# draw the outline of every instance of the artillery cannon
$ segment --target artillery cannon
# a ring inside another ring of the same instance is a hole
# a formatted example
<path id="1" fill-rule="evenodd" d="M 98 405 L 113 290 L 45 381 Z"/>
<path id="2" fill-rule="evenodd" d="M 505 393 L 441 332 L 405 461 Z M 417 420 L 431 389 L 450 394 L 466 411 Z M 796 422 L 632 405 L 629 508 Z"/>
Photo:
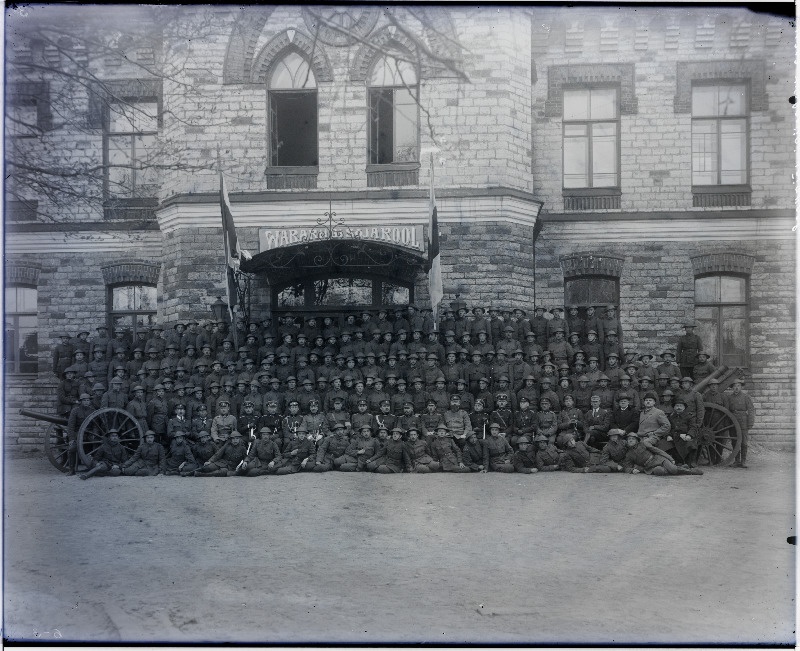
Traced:
<path id="1" fill-rule="evenodd" d="M 118 430 L 121 444 L 131 453 L 135 452 L 144 433 L 140 424 L 128 411 L 117 408 L 101 408 L 91 413 L 81 424 L 75 436 L 80 462 L 87 466 L 91 465 L 91 455 L 102 443 L 111 429 Z M 46 456 L 53 466 L 63 473 L 68 471 L 70 437 L 67 417 L 55 416 L 26 409 L 20 409 L 20 415 L 50 424 L 45 435 L 44 442 Z"/>
<path id="2" fill-rule="evenodd" d="M 740 450 L 742 434 L 740 425 L 732 413 L 724 406 L 714 403 L 705 402 L 705 412 L 702 424 L 698 432 L 698 462 L 702 464 L 728 466 L 733 463 Z M 710 375 L 696 384 L 695 390 L 704 396 L 712 379 L 718 379 L 723 390 L 729 386 L 733 380 L 742 375 L 741 368 L 732 368 L 722 365 Z"/>

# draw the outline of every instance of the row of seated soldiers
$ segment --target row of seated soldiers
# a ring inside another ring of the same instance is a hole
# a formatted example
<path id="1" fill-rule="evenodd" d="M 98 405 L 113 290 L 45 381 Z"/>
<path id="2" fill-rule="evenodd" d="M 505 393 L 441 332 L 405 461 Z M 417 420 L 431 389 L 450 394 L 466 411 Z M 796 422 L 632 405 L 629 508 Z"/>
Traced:
<path id="1" fill-rule="evenodd" d="M 157 475 L 164 474 L 199 477 L 280 475 L 308 471 L 322 472 L 331 470 L 388 473 L 413 472 L 532 472 L 562 470 L 585 472 L 642 472 L 656 475 L 703 474 L 692 467 L 692 431 L 686 419 L 681 417 L 683 403 L 679 401 L 671 421 L 655 408 L 656 395 L 648 394 L 641 419 L 626 430 L 614 427 L 601 434 L 590 429 L 582 437 L 572 421 L 561 427 L 543 427 L 540 418 L 536 424 L 508 426 L 494 413 L 477 426 L 461 411 L 457 394 L 453 396 L 448 416 L 436 414 L 434 404 L 419 425 L 419 417 L 409 413 L 404 421 L 375 420 L 357 418 L 365 415 L 363 408 L 350 420 L 334 420 L 328 430 L 325 418 L 317 418 L 316 403 L 312 403 L 312 416 L 299 418 L 297 401 L 290 403 L 294 416 L 238 423 L 238 427 L 248 432 L 246 447 L 239 429 L 200 430 L 195 436 L 183 429 L 172 430 L 167 451 L 150 429 L 132 457 L 120 443 L 116 429 L 110 432 L 107 440 L 94 452 L 88 471 L 80 475 L 83 480 L 95 474 Z M 227 401 L 222 403 L 222 414 L 213 420 L 222 422 L 229 417 Z M 682 445 L 661 445 L 674 439 Z M 682 455 L 678 461 L 665 450 Z M 542 409 L 547 410 L 547 400 L 542 399 Z M 519 413 L 527 412 L 527 400 Z"/>

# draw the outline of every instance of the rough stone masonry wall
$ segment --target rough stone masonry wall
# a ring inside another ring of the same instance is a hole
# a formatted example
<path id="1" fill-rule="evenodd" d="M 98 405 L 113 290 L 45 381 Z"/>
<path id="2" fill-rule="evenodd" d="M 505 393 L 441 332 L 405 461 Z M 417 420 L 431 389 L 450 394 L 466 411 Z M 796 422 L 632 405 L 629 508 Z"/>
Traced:
<path id="1" fill-rule="evenodd" d="M 39 371 L 37 375 L 6 375 L 4 387 L 4 442 L 7 446 L 24 451 L 41 448 L 45 425 L 18 415 L 21 406 L 53 415 L 56 410 L 56 388 L 59 380 L 52 374 L 52 351 L 59 341 L 54 334 L 67 331 L 73 337 L 82 329 L 90 331 L 90 338 L 96 334 L 95 327 L 106 324 L 107 308 L 107 279 L 114 282 L 114 272 L 104 274 L 103 267 L 130 262 L 140 262 L 157 267 L 161 265 L 158 256 L 147 256 L 141 250 L 137 257 L 108 252 L 98 252 L 91 255 L 62 253 L 44 255 L 37 261 L 40 271 L 37 285 L 38 293 Z M 12 256 L 5 261 L 7 266 L 17 264 L 23 265 L 31 263 L 25 256 Z M 158 319 L 162 318 L 163 280 L 159 277 L 157 285 L 159 298 Z M 125 272 L 121 265 L 117 270 Z"/>
<path id="2" fill-rule="evenodd" d="M 437 173 L 437 187 L 470 187 L 505 186 L 531 191 L 530 32 L 528 19 L 517 10 L 450 12 L 458 40 L 465 46 L 461 68 L 469 79 L 468 84 L 452 76 L 421 79 L 420 142 L 422 153 L 438 143 L 444 163 Z M 219 30 L 189 44 L 189 62 L 180 80 L 164 80 L 165 122 L 163 137 L 181 156 L 182 163 L 203 166 L 216 158 L 216 146 L 220 146 L 230 192 L 266 190 L 264 173 L 267 162 L 267 87 L 261 83 L 222 84 L 226 49 L 237 11 L 227 8 L 205 9 L 193 19 L 187 16 L 187 25 L 213 10 Z M 367 188 L 367 90 L 364 81 L 352 82 L 352 64 L 361 46 L 333 47 L 316 42 L 330 64 L 333 81 L 318 81 L 319 130 L 319 190 L 362 190 Z M 161 199 L 180 193 L 213 192 L 217 186 L 216 172 L 165 170 Z M 305 29 L 299 7 L 284 6 L 272 11 L 258 42 L 257 51 L 288 28 Z M 423 156 L 419 186 L 427 186 L 427 155 Z M 382 18 L 374 30 L 379 32 L 386 24 Z"/>
<path id="3" fill-rule="evenodd" d="M 593 245 L 592 251 L 598 255 L 607 254 L 624 257 L 620 280 L 620 314 L 626 347 L 658 354 L 666 347 L 675 348 L 678 339 L 683 333 L 682 324 L 685 319 L 694 317 L 694 272 L 690 257 L 706 253 L 737 251 L 753 256 L 754 262 L 750 279 L 750 356 L 752 383 L 745 387 L 753 398 L 758 414 L 753 437 L 775 447 L 793 448 L 795 416 L 795 251 L 794 240 L 779 241 L 676 243 L 602 243 Z M 536 246 L 537 302 L 548 307 L 564 303 L 564 279 L 560 264 L 561 256 L 586 251 L 587 245 L 570 241 L 561 224 L 545 224 Z"/>
<path id="4" fill-rule="evenodd" d="M 562 115 L 547 114 L 549 74 L 554 65 L 635 64 L 634 84 L 637 107 L 633 114 L 622 112 L 620 125 L 621 211 L 706 210 L 692 207 L 691 180 L 691 112 L 675 112 L 678 62 L 731 61 L 730 70 L 721 69 L 721 78 L 737 77 L 737 61 L 763 60 L 767 104 L 764 110 L 753 110 L 750 116 L 750 165 L 751 203 L 754 208 L 793 207 L 795 194 L 792 173 L 795 167 L 794 140 L 790 135 L 795 110 L 789 100 L 794 93 L 795 70 L 794 25 L 788 20 L 731 7 L 682 9 L 643 7 L 622 11 L 592 7 L 578 14 L 574 9 L 534 8 L 533 55 L 539 80 L 534 89 L 534 193 L 545 202 L 544 212 L 560 213 L 565 209 L 562 194 Z M 751 103 L 755 108 L 762 102 L 757 83 L 751 84 Z M 601 69 L 591 73 L 602 80 Z"/>

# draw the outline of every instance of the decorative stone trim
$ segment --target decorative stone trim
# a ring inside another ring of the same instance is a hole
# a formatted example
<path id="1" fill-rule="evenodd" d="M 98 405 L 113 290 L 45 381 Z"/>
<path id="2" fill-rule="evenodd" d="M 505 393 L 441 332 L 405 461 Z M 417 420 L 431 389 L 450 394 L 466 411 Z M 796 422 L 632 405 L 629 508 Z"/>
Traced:
<path id="1" fill-rule="evenodd" d="M 618 190 L 614 195 L 610 192 L 606 194 L 592 194 L 588 195 L 580 194 L 575 195 L 564 193 L 564 211 L 590 210 L 613 209 L 619 209 L 621 205 L 620 194 Z"/>
<path id="2" fill-rule="evenodd" d="M 367 166 L 367 183 L 368 187 L 382 187 L 419 185 L 419 163 L 408 164 L 370 165 Z"/>
<path id="3" fill-rule="evenodd" d="M 5 281 L 7 285 L 19 285 L 38 286 L 40 270 L 38 266 L 8 263 L 5 268 Z"/>
<path id="4" fill-rule="evenodd" d="M 625 258 L 593 252 L 584 252 L 560 257 L 560 262 L 565 279 L 583 276 L 595 276 L 599 275 L 620 278 Z"/>
<path id="5" fill-rule="evenodd" d="M 704 254 L 691 257 L 691 261 L 693 266 L 695 276 L 713 273 L 728 273 L 751 274 L 754 261 L 754 257 L 744 253 L 732 251 L 708 254 Z"/>
<path id="6" fill-rule="evenodd" d="M 692 188 L 693 196 L 693 207 L 699 207 L 751 206 L 751 190 L 750 186 L 695 186 Z"/>
<path id="7" fill-rule="evenodd" d="M 92 83 L 89 92 L 88 126 L 92 128 L 102 128 L 105 122 L 109 104 L 117 99 L 132 100 L 143 100 L 152 99 L 156 100 L 158 109 L 158 127 L 162 128 L 163 98 L 163 85 L 160 79 L 135 79 L 112 80 Z"/>
<path id="8" fill-rule="evenodd" d="M 555 65 L 548 68 L 548 94 L 545 107 L 546 117 L 561 117 L 563 113 L 563 91 L 565 86 L 576 85 L 619 85 L 621 89 L 620 98 L 620 115 L 633 115 L 638 113 L 638 103 L 635 93 L 635 65 L 630 63 L 608 64 Z"/>
<path id="9" fill-rule="evenodd" d="M 267 167 L 266 172 L 267 189 L 317 189 L 317 183 L 318 167 L 313 166 L 303 167 L 296 167 L 289 166 L 285 167 Z"/>
<path id="10" fill-rule="evenodd" d="M 295 29 L 289 29 L 276 36 L 263 47 L 253 62 L 249 80 L 253 83 L 263 84 L 267 82 L 275 65 L 290 51 L 295 51 L 309 62 L 317 82 L 329 82 L 333 80 L 333 73 L 330 63 L 321 46 L 310 37 Z"/>
<path id="11" fill-rule="evenodd" d="M 691 113 L 691 105 L 692 83 L 696 81 L 745 81 L 750 83 L 750 111 L 754 112 L 768 110 L 768 99 L 766 91 L 766 68 L 764 60 L 746 60 L 699 62 L 677 62 L 676 93 L 674 100 L 674 113 Z"/>
<path id="12" fill-rule="evenodd" d="M 260 34 L 274 10 L 274 7 L 266 6 L 243 8 L 234 19 L 234 23 L 228 43 L 223 68 L 223 84 L 242 84 L 247 83 L 250 77 L 251 66 Z"/>
<path id="13" fill-rule="evenodd" d="M 355 83 L 365 83 L 371 66 L 376 57 L 387 52 L 397 50 L 407 55 L 410 61 L 418 60 L 419 47 L 416 42 L 401 32 L 396 31 L 392 32 L 388 26 L 375 34 L 367 43 L 363 43 L 354 57 L 350 72 L 350 80 Z"/>
<path id="14" fill-rule="evenodd" d="M 150 285 L 156 285 L 159 277 L 161 265 L 151 263 L 130 261 L 103 266 L 102 269 L 105 285 L 129 284 L 140 283 Z"/>
<path id="15" fill-rule="evenodd" d="M 35 106 L 37 114 L 37 127 L 42 131 L 49 131 L 52 127 L 52 115 L 50 103 L 49 86 L 48 82 L 9 82 L 6 87 L 6 95 L 9 106 Z"/>

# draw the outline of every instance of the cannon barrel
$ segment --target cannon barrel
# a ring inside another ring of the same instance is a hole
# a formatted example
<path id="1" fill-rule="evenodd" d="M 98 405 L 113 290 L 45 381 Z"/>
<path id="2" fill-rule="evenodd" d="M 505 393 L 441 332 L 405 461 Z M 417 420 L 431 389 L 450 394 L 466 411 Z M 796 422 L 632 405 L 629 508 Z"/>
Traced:
<path id="1" fill-rule="evenodd" d="M 66 426 L 68 423 L 68 418 L 61 416 L 54 416 L 47 414 L 26 409 L 20 409 L 18 414 L 37 420 L 47 422 L 62 426 Z"/>
<path id="2" fill-rule="evenodd" d="M 718 379 L 724 374 L 728 371 L 728 366 L 722 365 L 716 369 L 711 374 L 695 385 L 694 390 L 702 394 L 708 386 L 710 380 L 715 378 Z"/>

